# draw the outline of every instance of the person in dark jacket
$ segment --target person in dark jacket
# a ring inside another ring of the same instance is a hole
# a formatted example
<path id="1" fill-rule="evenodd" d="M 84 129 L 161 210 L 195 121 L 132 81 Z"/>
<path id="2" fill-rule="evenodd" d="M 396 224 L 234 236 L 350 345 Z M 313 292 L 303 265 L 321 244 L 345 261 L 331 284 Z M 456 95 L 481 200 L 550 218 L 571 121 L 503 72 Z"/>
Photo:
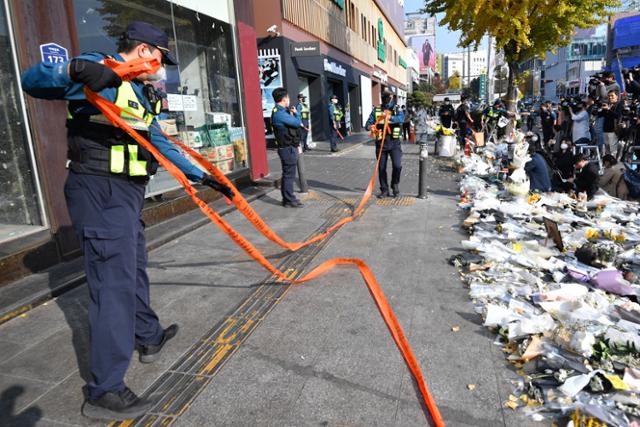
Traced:
<path id="1" fill-rule="evenodd" d="M 524 169 L 530 181 L 530 191 L 535 192 L 546 192 L 551 191 L 551 187 L 550 170 L 538 144 L 531 143 L 530 148 L 531 160 L 525 164 Z"/>
<path id="2" fill-rule="evenodd" d="M 574 177 L 575 156 L 572 151 L 571 146 L 571 141 L 565 140 L 560 143 L 560 151 L 553 154 L 554 158 L 554 164 L 557 172 L 553 177 L 552 184 L 555 191 L 564 192 L 568 192 L 573 188 L 573 184 L 567 181 Z"/>
<path id="3" fill-rule="evenodd" d="M 442 125 L 447 128 L 451 128 L 454 114 L 455 112 L 453 106 L 451 105 L 450 98 L 446 97 L 443 104 L 440 108 L 439 113 L 440 120 Z"/>
<path id="4" fill-rule="evenodd" d="M 615 157 L 611 154 L 607 154 L 603 158 L 604 169 L 603 174 L 599 179 L 600 188 L 610 195 L 624 200 L 628 199 L 629 191 L 626 183 L 624 179 L 624 175 L 625 169 L 624 165 L 618 163 Z"/>
<path id="5" fill-rule="evenodd" d="M 591 199 L 599 188 L 599 175 L 595 164 L 589 162 L 589 161 L 583 154 L 579 154 L 576 156 L 575 163 L 576 173 L 574 183 L 576 193 L 586 193 L 588 200 Z"/>

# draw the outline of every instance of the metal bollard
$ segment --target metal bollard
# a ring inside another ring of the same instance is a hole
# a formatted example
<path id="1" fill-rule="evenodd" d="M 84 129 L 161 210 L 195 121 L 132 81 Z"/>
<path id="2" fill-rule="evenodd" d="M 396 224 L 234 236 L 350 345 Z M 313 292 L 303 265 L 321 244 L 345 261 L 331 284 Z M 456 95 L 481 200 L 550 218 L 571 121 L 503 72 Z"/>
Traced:
<path id="1" fill-rule="evenodd" d="M 305 173 L 304 156 L 302 152 L 299 152 L 297 163 L 297 168 L 299 180 L 300 193 L 307 193 L 309 189 L 306 178 Z"/>
<path id="2" fill-rule="evenodd" d="M 419 183 L 418 198 L 423 199 L 427 199 L 427 164 L 428 154 L 427 141 L 420 142 L 419 168 Z"/>

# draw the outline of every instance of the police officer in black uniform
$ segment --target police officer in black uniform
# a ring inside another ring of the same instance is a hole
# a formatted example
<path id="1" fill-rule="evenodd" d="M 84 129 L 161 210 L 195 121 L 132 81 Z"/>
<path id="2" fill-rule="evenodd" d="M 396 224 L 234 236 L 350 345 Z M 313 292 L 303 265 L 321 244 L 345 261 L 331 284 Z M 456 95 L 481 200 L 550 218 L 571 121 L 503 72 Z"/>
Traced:
<path id="1" fill-rule="evenodd" d="M 151 363 L 158 359 L 164 346 L 179 331 L 176 324 L 162 329 L 156 314 L 150 306 L 149 282 L 146 270 L 147 260 L 143 222 L 141 218 L 146 184 L 157 168 L 157 163 L 150 153 L 122 130 L 113 126 L 108 119 L 86 100 L 83 90 L 85 86 L 123 109 L 121 116 L 137 132 L 146 138 L 170 161 L 180 168 L 189 179 L 212 187 L 233 198 L 232 191 L 201 171 L 184 158 L 159 130 L 156 115 L 160 113 L 159 99 L 148 82 L 166 79 L 163 69 L 153 74 L 145 73 L 130 81 L 123 82 L 118 75 L 102 63 L 106 55 L 99 53 L 86 53 L 64 63 L 40 63 L 27 70 L 22 77 L 22 87 L 32 96 L 45 99 L 61 99 L 69 101 L 67 116 L 69 172 L 65 187 L 65 196 L 71 219 L 84 253 L 84 265 L 89 290 L 90 360 L 91 378 L 85 389 L 86 398 L 81 412 L 90 418 L 123 420 L 142 415 L 152 407 L 154 402 L 137 397 L 124 383 L 124 377 L 133 353 L 137 348 L 141 363 Z M 177 64 L 168 47 L 168 36 L 161 30 L 147 23 L 138 21 L 130 23 L 119 42 L 119 53 L 112 58 L 122 62 L 142 58 L 154 58 L 166 64 Z M 125 112 L 143 117 L 145 121 L 139 121 Z"/>
<path id="2" fill-rule="evenodd" d="M 300 141 L 300 133 L 303 125 L 297 114 L 296 108 L 290 106 L 290 99 L 287 91 L 283 88 L 275 88 L 272 93 L 273 98 L 276 105 L 273 109 L 271 120 L 282 168 L 282 180 L 281 184 L 282 204 L 285 207 L 300 208 L 304 205 L 296 198 L 294 192 L 294 186 Z"/>

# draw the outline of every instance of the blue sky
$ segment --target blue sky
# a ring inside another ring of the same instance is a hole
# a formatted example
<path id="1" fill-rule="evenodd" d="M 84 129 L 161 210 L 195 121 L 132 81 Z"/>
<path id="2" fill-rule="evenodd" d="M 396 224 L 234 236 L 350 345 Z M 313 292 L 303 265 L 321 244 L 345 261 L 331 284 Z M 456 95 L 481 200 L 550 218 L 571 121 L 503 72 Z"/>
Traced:
<path id="1" fill-rule="evenodd" d="M 461 49 L 456 46 L 460 38 L 460 32 L 449 32 L 446 27 L 441 27 L 437 25 L 436 28 L 436 53 L 447 53 L 460 51 Z M 425 1 L 423 0 L 405 0 L 405 13 L 415 12 L 424 7 Z M 486 48 L 486 41 L 484 41 L 479 49 Z M 436 16 L 437 20 L 443 16 Z"/>

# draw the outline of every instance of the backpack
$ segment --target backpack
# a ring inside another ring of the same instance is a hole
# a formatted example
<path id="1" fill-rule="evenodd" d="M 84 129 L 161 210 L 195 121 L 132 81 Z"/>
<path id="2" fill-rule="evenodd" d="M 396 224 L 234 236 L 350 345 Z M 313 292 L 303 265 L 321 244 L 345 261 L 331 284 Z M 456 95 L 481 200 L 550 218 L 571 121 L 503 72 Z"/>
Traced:
<path id="1" fill-rule="evenodd" d="M 625 165 L 626 169 L 624 173 L 624 180 L 627 185 L 629 192 L 629 196 L 632 198 L 640 198 L 640 173 L 632 169 L 626 164 Z"/>

